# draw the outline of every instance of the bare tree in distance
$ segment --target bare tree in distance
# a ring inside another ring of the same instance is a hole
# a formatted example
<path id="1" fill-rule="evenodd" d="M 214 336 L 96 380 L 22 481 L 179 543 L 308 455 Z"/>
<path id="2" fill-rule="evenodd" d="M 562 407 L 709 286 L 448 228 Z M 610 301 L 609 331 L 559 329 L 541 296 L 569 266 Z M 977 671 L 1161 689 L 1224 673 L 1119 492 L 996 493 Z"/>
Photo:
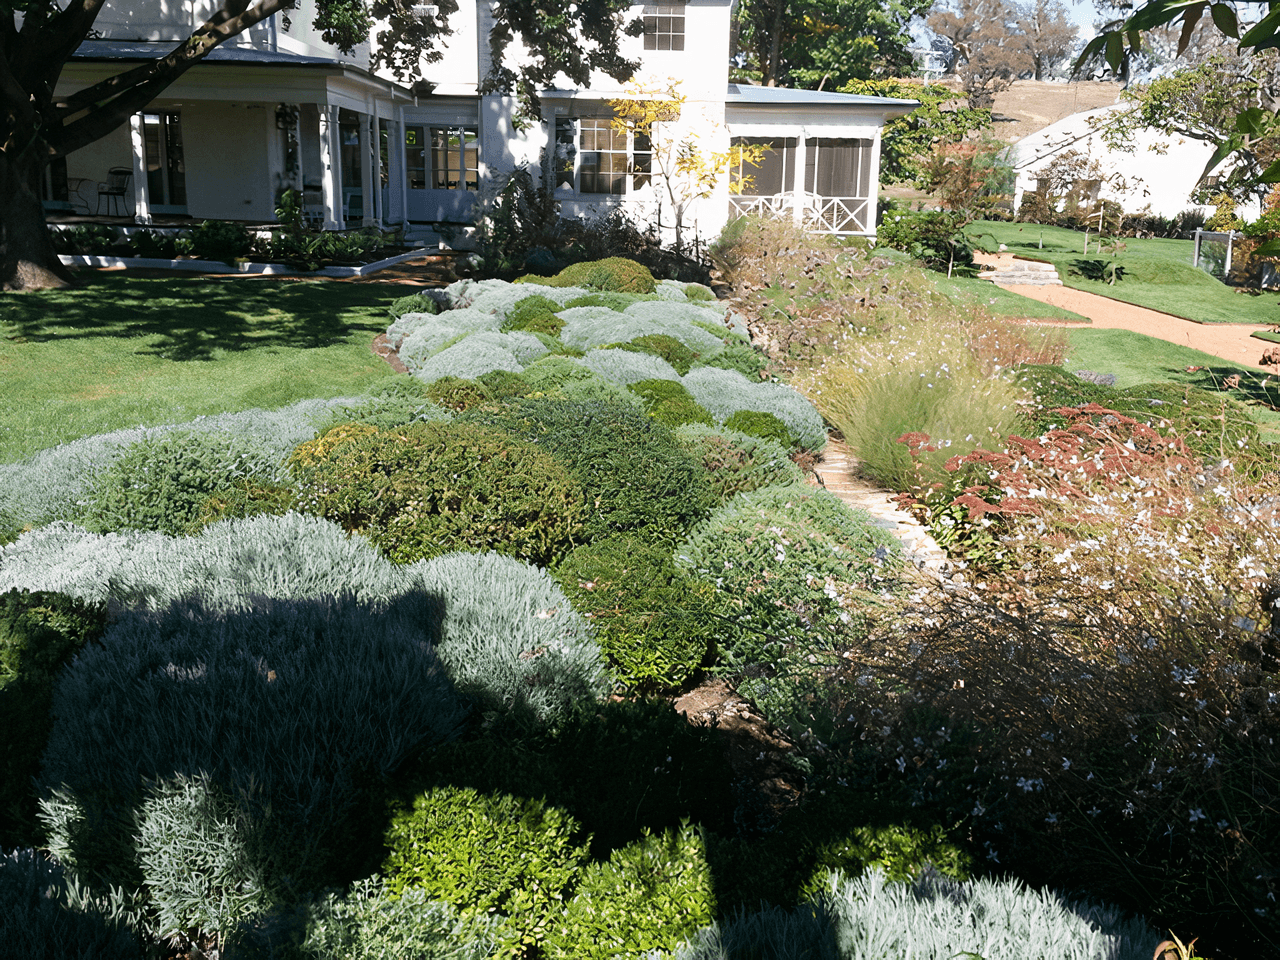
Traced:
<path id="1" fill-rule="evenodd" d="M 1033 61 L 1033 78 L 1038 81 L 1044 80 L 1072 57 L 1078 42 L 1078 28 L 1069 18 L 1065 6 L 1058 0 L 1033 0 L 1018 7 L 1016 28 L 1025 39 Z"/>
<path id="2" fill-rule="evenodd" d="M 950 71 L 962 84 L 971 109 L 989 108 L 997 94 L 1012 84 L 1013 80 L 1033 75 L 1035 62 L 1029 40 L 1017 28 L 1019 10 L 1008 0 L 953 0 L 952 8 L 934 11 L 926 20 L 928 27 L 951 44 L 954 54 Z"/>

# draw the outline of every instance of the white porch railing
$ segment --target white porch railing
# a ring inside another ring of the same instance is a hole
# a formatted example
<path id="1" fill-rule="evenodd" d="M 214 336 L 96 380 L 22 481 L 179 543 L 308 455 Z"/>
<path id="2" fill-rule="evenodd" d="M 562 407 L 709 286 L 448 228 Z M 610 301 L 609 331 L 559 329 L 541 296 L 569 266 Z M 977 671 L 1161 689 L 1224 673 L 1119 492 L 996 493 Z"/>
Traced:
<path id="1" fill-rule="evenodd" d="M 804 226 L 813 232 L 840 235 L 860 235 L 868 232 L 870 202 L 868 198 L 848 197 L 825 197 L 814 194 L 801 194 L 798 199 L 802 205 L 801 220 Z M 785 216 L 794 215 L 798 196 L 792 193 L 782 193 L 769 196 L 730 195 L 730 212 L 734 215 L 762 215 Z"/>

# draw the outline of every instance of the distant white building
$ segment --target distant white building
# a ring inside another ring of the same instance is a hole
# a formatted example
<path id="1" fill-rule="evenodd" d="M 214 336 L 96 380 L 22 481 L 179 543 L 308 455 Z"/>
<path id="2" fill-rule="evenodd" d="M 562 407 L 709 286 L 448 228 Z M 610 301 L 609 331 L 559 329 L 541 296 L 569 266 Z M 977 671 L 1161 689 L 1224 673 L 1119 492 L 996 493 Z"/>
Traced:
<path id="1" fill-rule="evenodd" d="M 423 69 L 426 82 L 410 87 L 367 70 L 369 48 L 344 56 L 311 30 L 312 0 L 301 0 L 286 30 L 276 16 L 213 51 L 121 130 L 65 158 L 51 173 L 48 203 L 81 211 L 118 210 L 145 224 L 159 213 L 204 219 L 273 220 L 277 197 L 286 188 L 301 188 L 308 212 L 326 228 L 469 221 L 482 183 L 519 167 L 529 167 L 559 196 L 563 216 L 586 216 L 621 204 L 641 219 L 657 215 L 662 194 L 644 148 L 611 128 L 609 101 L 624 94 L 617 82 L 602 76 L 583 89 L 564 86 L 542 91 L 543 123 L 517 130 L 513 99 L 479 91 L 489 68 L 490 3 L 480 0 L 460 1 L 441 60 Z M 623 55 L 641 62 L 638 78 L 677 79 L 687 103 L 678 125 L 719 151 L 734 141 L 768 144 L 772 148 L 744 196 L 730 196 L 726 183 L 686 215 L 686 223 L 710 236 L 737 210 L 786 212 L 815 229 L 852 236 L 874 234 L 881 131 L 886 121 L 911 111 L 914 101 L 727 84 L 731 0 L 634 3 L 630 15 L 644 18 L 644 35 L 624 38 Z M 141 0 L 114 8 L 109 0 L 96 25 L 101 37 L 85 42 L 61 75 L 58 93 L 71 93 L 169 49 L 208 14 L 200 5 Z M 101 192 L 111 170 L 128 183 L 120 197 Z"/>

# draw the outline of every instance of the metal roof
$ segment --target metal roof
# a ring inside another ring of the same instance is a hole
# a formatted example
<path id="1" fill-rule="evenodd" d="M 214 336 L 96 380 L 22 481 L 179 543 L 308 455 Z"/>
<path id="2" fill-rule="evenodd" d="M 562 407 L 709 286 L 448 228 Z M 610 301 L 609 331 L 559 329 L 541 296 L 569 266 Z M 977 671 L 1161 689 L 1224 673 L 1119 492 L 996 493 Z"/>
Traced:
<path id="1" fill-rule="evenodd" d="M 726 102 L 730 104 L 745 104 L 791 106 L 862 106 L 886 109 L 904 108 L 913 109 L 919 105 L 917 101 L 852 94 L 739 84 L 729 84 Z"/>
<path id="2" fill-rule="evenodd" d="M 213 49 L 201 62 L 216 62 L 258 65 L 313 66 L 346 68 L 366 73 L 364 69 L 352 63 L 328 58 L 301 55 L 284 51 L 272 51 L 255 48 L 223 44 Z M 182 41 L 145 41 L 85 40 L 72 56 L 76 60 L 151 60 L 163 57 L 177 47 Z"/>

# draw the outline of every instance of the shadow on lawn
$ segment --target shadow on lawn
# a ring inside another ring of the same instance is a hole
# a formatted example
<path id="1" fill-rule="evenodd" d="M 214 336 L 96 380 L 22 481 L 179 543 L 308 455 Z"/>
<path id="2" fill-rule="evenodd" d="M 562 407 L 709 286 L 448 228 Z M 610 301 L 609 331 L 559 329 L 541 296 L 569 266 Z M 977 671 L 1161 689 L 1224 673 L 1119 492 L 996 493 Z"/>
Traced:
<path id="1" fill-rule="evenodd" d="M 146 338 L 136 352 L 179 361 L 211 360 L 217 351 L 239 351 L 263 347 L 322 348 L 363 332 L 372 336 L 384 329 L 387 321 L 383 307 L 395 297 L 379 285 L 249 278 L 187 277 L 144 278 L 98 275 L 86 277 L 77 288 L 7 296 L 0 300 L 0 337 L 32 343 L 92 337 Z"/>

